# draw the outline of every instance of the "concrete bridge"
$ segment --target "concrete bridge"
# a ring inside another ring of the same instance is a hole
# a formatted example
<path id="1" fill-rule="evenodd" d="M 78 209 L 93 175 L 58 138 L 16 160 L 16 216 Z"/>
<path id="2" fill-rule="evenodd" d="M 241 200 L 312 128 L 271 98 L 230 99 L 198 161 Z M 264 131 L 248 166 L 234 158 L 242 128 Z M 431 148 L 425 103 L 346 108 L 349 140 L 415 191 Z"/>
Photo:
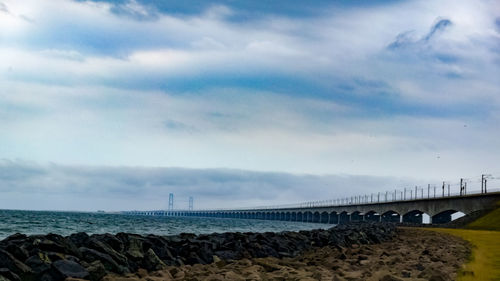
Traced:
<path id="1" fill-rule="evenodd" d="M 430 223 L 446 223 L 451 221 L 454 213 L 461 212 L 467 215 L 477 211 L 492 209 L 500 199 L 500 192 L 450 196 L 434 198 L 429 196 L 416 199 L 387 201 L 383 202 L 366 197 L 343 201 L 335 201 L 341 204 L 308 203 L 297 206 L 282 206 L 247 209 L 219 210 L 202 210 L 188 211 L 184 210 L 168 211 L 163 210 L 151 211 L 129 211 L 123 213 L 129 215 L 145 215 L 162 216 L 227 218 L 273 220 L 320 223 L 337 224 L 352 221 L 377 221 L 423 223 L 423 216 L 428 214 Z"/>

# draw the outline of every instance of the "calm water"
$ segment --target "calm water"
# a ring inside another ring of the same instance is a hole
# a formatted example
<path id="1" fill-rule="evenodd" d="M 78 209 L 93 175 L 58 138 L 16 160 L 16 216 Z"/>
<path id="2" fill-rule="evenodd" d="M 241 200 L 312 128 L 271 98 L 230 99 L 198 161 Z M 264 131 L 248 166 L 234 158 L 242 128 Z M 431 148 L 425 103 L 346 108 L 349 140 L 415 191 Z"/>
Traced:
<path id="1" fill-rule="evenodd" d="M 64 212 L 0 210 L 0 240 L 16 232 L 27 234 L 41 234 L 54 233 L 65 235 L 83 231 L 89 233 L 111 233 L 126 232 L 142 234 L 170 235 L 185 232 L 200 234 L 201 233 L 226 232 L 264 232 L 268 231 L 277 232 L 287 230 L 306 230 L 331 227 L 331 225 L 307 223 L 253 220 L 207 218 L 185 218 L 142 216 L 130 216 L 115 214 Z"/>

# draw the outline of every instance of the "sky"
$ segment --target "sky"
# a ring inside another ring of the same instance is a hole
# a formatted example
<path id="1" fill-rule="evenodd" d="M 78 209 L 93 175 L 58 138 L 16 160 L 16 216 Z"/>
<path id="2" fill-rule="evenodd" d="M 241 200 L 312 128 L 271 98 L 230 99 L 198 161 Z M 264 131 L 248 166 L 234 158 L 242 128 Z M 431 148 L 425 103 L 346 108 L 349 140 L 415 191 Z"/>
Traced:
<path id="1" fill-rule="evenodd" d="M 500 179 L 500 7 L 495 0 L 393 1 L 280 1 L 198 0 L 176 1 L 128 0 L 0 0 L 0 208 L 50 210 L 131 210 L 166 209 L 170 192 L 175 194 L 175 208 L 187 208 L 188 196 L 194 196 L 195 208 L 225 208 L 293 203 L 302 201 L 330 199 L 447 182 L 455 186 L 462 177 L 475 186 L 484 172 Z"/>

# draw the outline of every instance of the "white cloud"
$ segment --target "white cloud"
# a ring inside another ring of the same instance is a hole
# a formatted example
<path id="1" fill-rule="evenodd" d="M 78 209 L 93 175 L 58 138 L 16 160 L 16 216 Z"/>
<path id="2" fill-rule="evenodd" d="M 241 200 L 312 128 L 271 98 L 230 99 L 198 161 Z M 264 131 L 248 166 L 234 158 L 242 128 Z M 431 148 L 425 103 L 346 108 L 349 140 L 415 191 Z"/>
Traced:
<path id="1" fill-rule="evenodd" d="M 194 196 L 196 209 L 227 207 L 258 206 L 274 204 L 295 203 L 319 199 L 328 199 L 367 194 L 411 186 L 417 182 L 410 178 L 401 178 L 343 175 L 317 175 L 258 172 L 230 169 L 147 168 L 141 167 L 67 166 L 55 164 L 42 165 L 31 162 L 0 160 L 0 191 L 4 195 L 0 199 L 3 208 L 56 210 L 65 209 L 92 211 L 99 209 L 115 211 L 137 209 L 165 209 L 169 192 L 175 194 L 175 207 L 181 209 L 187 207 L 188 196 Z M 40 198 L 51 198 L 50 204 Z"/>
<path id="2" fill-rule="evenodd" d="M 456 178 L 464 174 L 478 174 L 498 167 L 498 118 L 500 110 L 499 55 L 497 48 L 500 38 L 495 22 L 500 11 L 494 1 L 443 1 L 439 2 L 413 1 L 361 8 L 331 8 L 318 17 L 295 18 L 269 15 L 244 21 L 232 21 L 227 18 L 237 15 L 230 7 L 218 6 L 195 16 L 159 14 L 131 0 L 122 7 L 133 17 L 113 13 L 113 5 L 84 1 L 9 1 L 1 1 L 10 13 L 1 12 L 0 71 L 0 157 L 84 165 L 107 165 L 180 166 L 190 168 L 224 168 L 318 174 L 342 173 L 376 175 L 389 175 Z M 437 19 L 449 19 L 453 24 L 427 42 L 399 50 L 387 50 L 401 32 L 413 31 L 408 42 L 415 43 L 425 37 Z"/>

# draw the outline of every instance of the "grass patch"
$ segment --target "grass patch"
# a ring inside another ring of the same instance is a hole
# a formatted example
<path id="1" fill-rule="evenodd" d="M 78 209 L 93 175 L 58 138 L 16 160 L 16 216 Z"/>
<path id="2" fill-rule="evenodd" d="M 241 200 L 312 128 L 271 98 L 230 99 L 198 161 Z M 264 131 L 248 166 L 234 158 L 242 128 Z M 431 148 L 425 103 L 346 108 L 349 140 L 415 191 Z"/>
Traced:
<path id="1" fill-rule="evenodd" d="M 458 236 L 468 241 L 473 245 L 471 259 L 464 267 L 458 275 L 458 280 L 462 281 L 475 280 L 500 280 L 500 231 L 476 230 L 462 229 L 434 228 L 429 230 Z"/>
<path id="2" fill-rule="evenodd" d="M 497 208 L 492 211 L 469 224 L 464 228 L 468 229 L 494 230 L 499 231 L 500 231 L 500 202 L 497 203 Z"/>

